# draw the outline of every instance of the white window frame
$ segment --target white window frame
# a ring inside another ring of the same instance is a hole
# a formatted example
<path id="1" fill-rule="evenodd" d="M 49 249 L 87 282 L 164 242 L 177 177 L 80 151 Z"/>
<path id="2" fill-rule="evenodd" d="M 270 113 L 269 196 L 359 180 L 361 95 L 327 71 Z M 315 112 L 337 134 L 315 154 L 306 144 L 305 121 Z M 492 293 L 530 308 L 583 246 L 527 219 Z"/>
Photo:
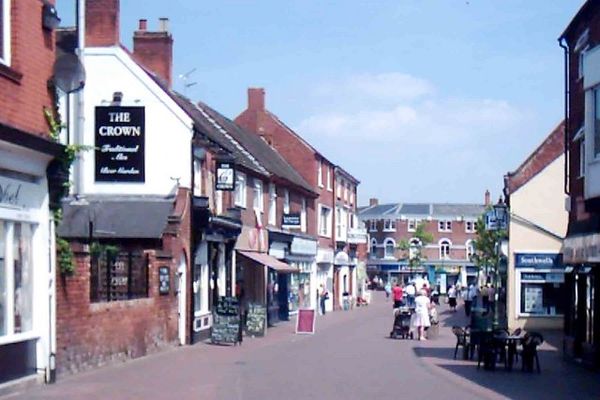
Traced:
<path id="1" fill-rule="evenodd" d="M 600 143 L 596 143 L 600 141 L 600 126 L 596 121 L 600 119 L 600 112 L 598 112 L 600 109 L 600 85 L 599 85 L 591 89 L 593 110 L 592 115 L 593 120 L 592 127 L 592 135 L 594 140 L 593 147 L 594 160 L 600 159 Z"/>
<path id="2" fill-rule="evenodd" d="M 322 160 L 319 160 L 318 163 L 318 186 L 322 188 L 324 187 L 323 182 L 323 165 Z"/>
<path id="3" fill-rule="evenodd" d="M 452 242 L 448 239 L 447 238 L 443 238 L 438 242 L 439 252 L 439 259 L 449 260 L 450 258 L 452 246 Z M 443 247 L 444 243 L 448 243 L 447 252 L 443 250 L 445 248 Z M 443 253 L 448 253 L 446 254 Z"/>
<path id="4" fill-rule="evenodd" d="M 416 232 L 416 230 L 418 223 L 417 219 L 413 218 L 407 220 L 407 231 L 410 232 Z"/>
<path id="5" fill-rule="evenodd" d="M 301 232 L 306 232 L 307 230 L 307 203 L 305 198 L 301 198 Z"/>
<path id="6" fill-rule="evenodd" d="M 290 194 L 288 189 L 284 189 L 284 194 L 283 211 L 285 214 L 289 214 L 290 212 Z"/>
<path id="7" fill-rule="evenodd" d="M 342 212 L 341 208 L 337 207 L 336 208 L 336 238 L 340 238 L 342 235 Z"/>
<path id="8" fill-rule="evenodd" d="M 194 182 L 193 195 L 196 196 L 202 196 L 203 194 L 203 185 L 202 178 L 203 180 L 202 169 L 202 162 L 200 159 L 194 158 L 193 162 L 194 174 Z"/>
<path id="9" fill-rule="evenodd" d="M 342 197 L 342 190 L 343 192 L 342 185 L 342 181 L 337 181 L 336 184 L 336 195 L 338 199 L 341 199 Z"/>
<path id="10" fill-rule="evenodd" d="M 585 138 L 582 137 L 580 141 L 579 150 L 580 154 L 579 155 L 579 177 L 582 178 L 585 176 L 586 165 L 585 148 Z"/>
<path id="11" fill-rule="evenodd" d="M 396 244 L 393 238 L 386 238 L 383 243 L 384 251 L 384 258 L 389 259 L 394 258 L 395 248 L 396 250 Z M 388 253 L 388 244 L 390 244 L 391 242 L 392 248 L 392 252 L 390 256 Z"/>
<path id="12" fill-rule="evenodd" d="M 475 251 L 474 247 L 473 240 L 467 240 L 465 244 L 466 258 L 466 260 L 470 260 L 472 255 L 474 255 Z"/>
<path id="13" fill-rule="evenodd" d="M 2 27 L 3 31 L 2 38 L 3 41 L 2 46 L 2 50 L 0 53 L 0 63 L 5 65 L 10 66 L 11 62 L 11 0 L 0 0 L 3 7 L 2 19 Z"/>
<path id="14" fill-rule="evenodd" d="M 243 208 L 247 208 L 247 186 L 246 181 L 247 183 L 246 175 L 240 172 L 236 172 L 235 198 L 235 205 Z"/>
<path id="15" fill-rule="evenodd" d="M 276 191 L 276 187 L 273 183 L 269 184 L 269 209 L 268 222 L 269 224 L 274 226 L 277 224 L 276 217 L 276 202 L 277 196 Z"/>
<path id="16" fill-rule="evenodd" d="M 584 60 L 586 53 L 589 49 L 589 45 L 587 45 L 579 52 L 578 57 L 578 80 L 582 79 L 584 76 Z"/>
<path id="17" fill-rule="evenodd" d="M 348 201 L 348 190 L 349 184 L 348 182 L 342 183 L 343 187 L 344 193 L 343 199 L 344 197 L 344 201 Z"/>
<path id="18" fill-rule="evenodd" d="M 333 190 L 331 176 L 331 170 L 330 166 L 326 166 L 326 171 L 327 185 L 327 189 L 328 191 L 332 191 Z"/>
<path id="19" fill-rule="evenodd" d="M 319 203 L 318 222 L 318 232 L 319 236 L 326 237 L 330 238 L 332 233 L 332 209 Z M 323 209 L 329 210 L 327 216 L 323 226 L 322 213 Z"/>
<path id="20" fill-rule="evenodd" d="M 377 230 L 377 220 L 373 219 L 374 220 L 369 220 L 369 231 L 372 232 L 376 232 Z"/>
<path id="21" fill-rule="evenodd" d="M 378 244 L 376 238 L 372 238 L 370 244 L 369 251 L 371 258 L 375 258 L 376 257 Z"/>
<path id="22" fill-rule="evenodd" d="M 350 191 L 350 199 L 349 201 L 352 206 L 354 203 L 354 193 L 355 189 L 353 186 Z"/>
<path id="23" fill-rule="evenodd" d="M 383 231 L 386 232 L 395 232 L 396 230 L 396 220 L 394 219 L 385 219 L 384 222 L 384 227 Z"/>
<path id="24" fill-rule="evenodd" d="M 452 221 L 450 220 L 439 220 L 438 223 L 438 232 L 452 232 Z"/>
<path id="25" fill-rule="evenodd" d="M 476 221 L 472 220 L 466 220 L 465 223 L 465 232 L 468 233 L 475 233 L 476 231 Z M 471 228 L 468 227 L 471 226 Z"/>
<path id="26" fill-rule="evenodd" d="M 253 181 L 253 208 L 258 211 L 263 212 L 264 210 L 263 182 L 259 179 L 255 178 Z"/>

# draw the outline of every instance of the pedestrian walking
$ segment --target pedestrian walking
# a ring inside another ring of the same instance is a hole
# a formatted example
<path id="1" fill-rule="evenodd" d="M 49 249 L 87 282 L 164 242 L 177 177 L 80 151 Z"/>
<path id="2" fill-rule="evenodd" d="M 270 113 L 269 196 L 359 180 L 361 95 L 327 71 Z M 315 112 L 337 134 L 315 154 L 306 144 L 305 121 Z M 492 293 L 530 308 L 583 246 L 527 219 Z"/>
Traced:
<path id="1" fill-rule="evenodd" d="M 486 312 L 489 311 L 489 303 L 488 290 L 488 286 L 487 284 L 485 285 L 480 287 L 480 296 L 482 300 L 482 308 L 486 310 Z"/>
<path id="2" fill-rule="evenodd" d="M 414 323 L 417 328 L 418 334 L 418 340 L 427 340 L 425 337 L 425 328 L 431 327 L 430 315 L 430 311 L 432 306 L 427 294 L 424 290 L 420 290 L 419 294 L 415 299 L 415 316 Z"/>
<path id="3" fill-rule="evenodd" d="M 389 281 L 385 284 L 384 288 L 386 295 L 386 301 L 388 301 L 390 296 L 391 290 L 391 285 Z"/>
<path id="4" fill-rule="evenodd" d="M 398 282 L 397 281 L 392 291 L 393 303 L 394 301 L 393 307 L 394 309 L 403 306 L 403 292 L 402 288 Z"/>
<path id="5" fill-rule="evenodd" d="M 457 293 L 456 289 L 454 285 L 451 285 L 447 292 L 449 308 L 453 311 L 456 312 L 456 305 Z"/>
<path id="6" fill-rule="evenodd" d="M 488 312 L 494 312 L 495 308 L 495 295 L 496 291 L 493 285 L 490 285 L 487 292 L 488 292 Z"/>
<path id="7" fill-rule="evenodd" d="M 476 289 L 475 287 L 472 283 L 465 292 L 464 298 L 465 308 L 465 312 L 466 316 L 470 316 L 472 305 L 475 298 L 476 300 Z"/>
<path id="8" fill-rule="evenodd" d="M 411 283 L 410 283 L 405 287 L 405 291 L 407 296 L 407 302 L 408 307 L 413 308 L 415 305 L 415 292 L 416 294 L 415 286 Z"/>
<path id="9" fill-rule="evenodd" d="M 321 315 L 325 315 L 326 311 L 326 302 L 329 298 L 329 294 L 326 288 L 322 285 L 320 285 L 320 303 Z"/>

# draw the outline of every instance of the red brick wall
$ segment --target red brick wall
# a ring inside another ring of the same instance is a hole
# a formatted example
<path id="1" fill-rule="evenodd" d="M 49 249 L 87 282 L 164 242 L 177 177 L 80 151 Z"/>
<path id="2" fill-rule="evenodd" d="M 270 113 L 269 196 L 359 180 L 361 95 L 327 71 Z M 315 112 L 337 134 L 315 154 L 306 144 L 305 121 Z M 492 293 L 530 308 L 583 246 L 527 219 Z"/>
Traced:
<path id="1" fill-rule="evenodd" d="M 191 310 L 191 262 L 189 242 L 190 226 L 190 209 L 189 192 L 181 189 L 178 193 L 174 211 L 162 239 L 162 245 L 153 246 L 147 242 L 139 241 L 131 241 L 120 246 L 123 250 L 142 250 L 149 256 L 149 297 L 140 299 L 124 301 L 90 303 L 90 255 L 80 243 L 72 243 L 76 254 L 76 271 L 71 277 L 57 276 L 57 366 L 59 373 L 74 372 L 105 364 L 115 360 L 121 360 L 140 357 L 158 350 L 164 347 L 178 345 L 178 297 L 175 291 L 179 261 L 182 256 L 186 258 L 187 266 L 187 311 Z M 158 295 L 158 266 L 166 266 L 170 267 L 171 291 L 169 295 Z M 191 321 L 188 316 L 186 326 L 186 343 L 190 342 L 189 334 Z"/>
<path id="2" fill-rule="evenodd" d="M 144 29 L 146 28 L 140 25 L 140 30 L 136 31 L 133 38 L 133 52 L 135 59 L 158 76 L 171 87 L 172 81 L 172 68 L 173 46 L 173 39 L 170 33 L 166 31 L 151 32 Z"/>
<path id="3" fill-rule="evenodd" d="M 53 103 L 52 96 L 48 89 L 47 83 L 52 75 L 52 69 L 55 57 L 54 32 L 43 30 L 41 25 L 42 1 L 22 1 L 11 1 L 11 59 L 10 66 L 0 65 L 0 122 L 40 136 L 48 136 L 48 127 L 43 112 L 44 107 L 52 108 Z"/>

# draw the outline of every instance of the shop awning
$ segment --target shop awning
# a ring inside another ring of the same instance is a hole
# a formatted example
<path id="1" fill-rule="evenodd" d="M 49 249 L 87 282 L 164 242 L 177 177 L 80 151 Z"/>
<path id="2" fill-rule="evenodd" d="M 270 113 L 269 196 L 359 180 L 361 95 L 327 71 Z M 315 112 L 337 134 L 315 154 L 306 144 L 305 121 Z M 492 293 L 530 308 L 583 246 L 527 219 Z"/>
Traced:
<path id="1" fill-rule="evenodd" d="M 277 271 L 277 272 L 286 273 L 299 272 L 298 268 L 289 265 L 265 253 L 261 253 L 249 251 L 237 251 L 242 255 L 260 264 L 264 265 Z"/>

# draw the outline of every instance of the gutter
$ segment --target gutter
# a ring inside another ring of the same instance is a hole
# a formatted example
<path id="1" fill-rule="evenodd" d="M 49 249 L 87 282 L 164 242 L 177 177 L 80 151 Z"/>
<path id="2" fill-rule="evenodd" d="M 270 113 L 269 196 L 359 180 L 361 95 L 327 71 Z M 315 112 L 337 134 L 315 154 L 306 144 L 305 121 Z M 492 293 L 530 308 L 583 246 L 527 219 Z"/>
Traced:
<path id="1" fill-rule="evenodd" d="M 569 185 L 569 154 L 570 150 L 569 131 L 569 80 L 569 58 L 568 47 L 564 42 L 564 38 L 562 35 L 558 40 L 560 46 L 564 51 L 564 153 L 565 157 L 564 170 L 564 193 L 568 195 L 570 194 Z"/>

